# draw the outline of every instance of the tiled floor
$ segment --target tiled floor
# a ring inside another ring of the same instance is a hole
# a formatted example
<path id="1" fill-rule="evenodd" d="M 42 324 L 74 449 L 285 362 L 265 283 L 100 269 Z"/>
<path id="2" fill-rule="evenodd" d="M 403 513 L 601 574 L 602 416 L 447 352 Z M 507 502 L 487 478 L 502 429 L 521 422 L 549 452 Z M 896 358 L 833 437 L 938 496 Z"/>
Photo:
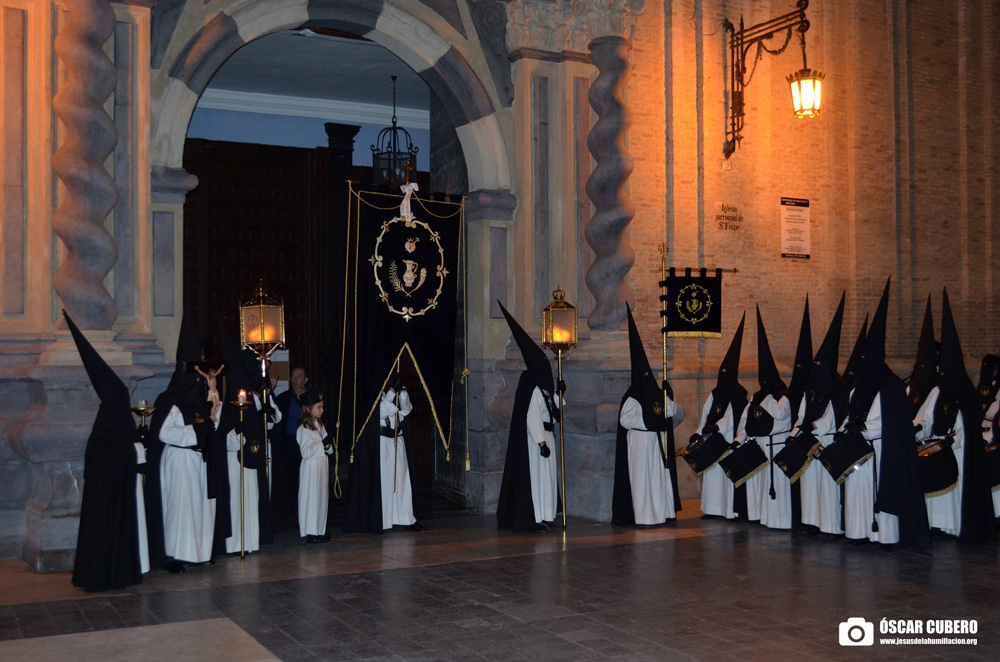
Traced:
<path id="1" fill-rule="evenodd" d="M 219 627 L 219 642 L 239 629 L 282 660 L 549 660 L 634 659 L 667 660 L 846 659 L 858 656 L 880 659 L 1000 659 L 1000 573 L 997 547 L 965 547 L 950 539 L 937 538 L 933 555 L 919 555 L 764 529 L 754 525 L 697 519 L 697 503 L 690 503 L 676 527 L 637 530 L 573 521 L 567 531 L 525 535 L 495 532 L 495 519 L 469 515 L 426 520 L 428 532 L 336 537 L 330 545 L 306 546 L 289 535 L 249 559 L 230 558 L 176 577 L 158 571 L 125 594 L 91 596 L 71 588 L 67 574 L 37 576 L 15 562 L 0 562 L 0 661 L 49 659 L 38 650 L 64 650 L 68 659 L 112 659 L 111 650 L 130 650 L 123 640 L 172 640 L 164 629 L 138 627 L 200 622 L 205 633 Z M 977 619 L 978 645 L 893 645 L 877 642 L 880 619 Z M 870 648 L 842 648 L 838 642 L 838 625 L 849 617 L 863 617 L 876 625 L 876 644 Z M 99 655 L 66 634 L 104 631 L 109 649 Z M 163 659 L 221 659 L 216 648 L 189 646 Z M 227 648 L 225 659 L 262 659 L 250 639 Z M 37 649 L 27 645 L 26 638 L 39 638 Z M 120 659 L 141 659 L 139 652 Z"/>

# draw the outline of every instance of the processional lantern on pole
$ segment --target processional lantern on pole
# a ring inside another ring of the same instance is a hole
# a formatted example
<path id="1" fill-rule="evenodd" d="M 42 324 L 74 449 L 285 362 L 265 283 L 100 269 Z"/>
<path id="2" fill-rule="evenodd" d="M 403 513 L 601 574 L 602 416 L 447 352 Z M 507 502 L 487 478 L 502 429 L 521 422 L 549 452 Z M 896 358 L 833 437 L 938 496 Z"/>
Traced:
<path id="1" fill-rule="evenodd" d="M 240 304 L 240 333 L 242 347 L 252 349 L 261 360 L 262 376 L 266 376 L 266 361 L 274 351 L 285 346 L 284 306 L 283 302 L 266 294 L 261 280 L 256 294 L 246 301 Z"/>
<path id="2" fill-rule="evenodd" d="M 553 293 L 553 301 L 542 309 L 542 346 L 555 352 L 557 359 L 558 373 L 559 409 L 560 413 L 559 432 L 560 468 L 562 501 L 562 517 L 564 529 L 566 524 L 567 499 L 566 495 L 565 464 L 563 381 L 562 361 L 564 353 L 577 346 L 578 336 L 578 316 L 576 307 L 565 301 L 565 292 L 558 287 Z"/>
<path id="3" fill-rule="evenodd" d="M 260 360 L 262 384 L 261 405 L 266 413 L 268 407 L 270 384 L 267 372 L 267 362 L 273 351 L 285 347 L 284 302 L 265 293 L 261 279 L 256 294 L 240 305 L 240 338 L 242 347 L 251 349 Z M 264 435 L 265 450 L 267 454 L 266 471 L 269 478 L 270 462 L 270 446 L 268 438 L 268 427 L 265 412 Z"/>

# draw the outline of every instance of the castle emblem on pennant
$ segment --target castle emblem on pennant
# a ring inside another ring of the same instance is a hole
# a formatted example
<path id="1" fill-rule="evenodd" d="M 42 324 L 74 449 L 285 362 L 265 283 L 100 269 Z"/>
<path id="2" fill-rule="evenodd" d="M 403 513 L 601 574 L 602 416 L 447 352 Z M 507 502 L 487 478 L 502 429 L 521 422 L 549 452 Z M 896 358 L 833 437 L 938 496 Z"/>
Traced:
<path id="1" fill-rule="evenodd" d="M 695 324 L 702 322 L 708 318 L 713 304 L 712 298 L 706 287 L 693 283 L 685 286 L 679 291 L 675 301 L 675 305 L 681 318 L 690 323 Z"/>

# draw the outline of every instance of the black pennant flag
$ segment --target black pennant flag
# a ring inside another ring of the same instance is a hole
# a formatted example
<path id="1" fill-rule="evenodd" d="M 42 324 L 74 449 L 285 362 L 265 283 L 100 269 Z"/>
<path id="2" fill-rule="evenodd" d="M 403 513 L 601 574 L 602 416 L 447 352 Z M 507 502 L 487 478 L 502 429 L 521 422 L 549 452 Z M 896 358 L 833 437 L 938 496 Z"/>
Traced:
<path id="1" fill-rule="evenodd" d="M 343 421 L 355 441 L 377 408 L 382 393 L 391 382 L 394 364 L 408 352 L 429 400 L 436 430 L 447 447 L 450 443 L 450 422 L 458 301 L 459 257 L 462 244 L 463 201 L 441 201 L 381 190 L 351 190 L 346 307 L 345 347 L 341 407 L 351 414 Z"/>
<path id="2" fill-rule="evenodd" d="M 666 303 L 666 310 L 660 312 L 664 317 L 664 331 L 670 337 L 702 337 L 721 338 L 722 302 L 722 269 L 716 269 L 713 276 L 707 276 L 708 269 L 700 269 L 698 275 L 692 275 L 692 268 L 685 269 L 683 275 L 678 275 L 676 268 L 670 268 L 667 279 L 660 282 L 660 287 L 666 287 L 666 293 L 659 298 Z"/>

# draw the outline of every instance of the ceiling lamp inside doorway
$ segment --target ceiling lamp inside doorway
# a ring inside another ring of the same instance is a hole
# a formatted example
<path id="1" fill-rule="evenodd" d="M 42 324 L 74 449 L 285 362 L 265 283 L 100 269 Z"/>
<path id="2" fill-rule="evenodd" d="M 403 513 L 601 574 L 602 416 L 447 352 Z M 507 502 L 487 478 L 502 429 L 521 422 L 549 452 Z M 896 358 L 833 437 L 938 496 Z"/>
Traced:
<path id="1" fill-rule="evenodd" d="M 403 128 L 397 126 L 396 107 L 396 82 L 397 76 L 393 75 L 393 108 L 392 125 L 381 130 L 375 144 L 371 146 L 373 157 L 373 179 L 375 184 L 388 185 L 402 185 L 410 182 L 412 175 L 416 170 L 416 156 L 418 149 L 413 143 L 409 133 Z"/>

